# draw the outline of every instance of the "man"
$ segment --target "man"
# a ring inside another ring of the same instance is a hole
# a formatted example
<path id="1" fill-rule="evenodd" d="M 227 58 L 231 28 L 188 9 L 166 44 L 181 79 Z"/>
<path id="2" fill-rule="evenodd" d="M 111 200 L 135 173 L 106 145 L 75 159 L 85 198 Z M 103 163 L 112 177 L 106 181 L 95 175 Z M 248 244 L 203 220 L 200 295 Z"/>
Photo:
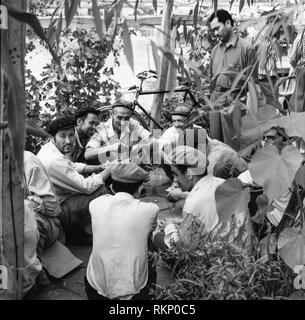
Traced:
<path id="1" fill-rule="evenodd" d="M 144 142 L 148 141 L 151 136 L 150 132 L 145 129 L 136 121 L 131 118 L 133 110 L 133 104 L 127 100 L 117 99 L 112 107 L 112 117 L 105 123 L 101 123 L 96 127 L 97 132 L 90 139 L 86 147 L 85 156 L 86 160 L 99 160 L 100 163 L 105 163 L 112 160 L 122 158 L 130 158 L 130 152 L 136 145 L 140 141 Z"/>
<path id="2" fill-rule="evenodd" d="M 48 173 L 60 203 L 62 213 L 60 217 L 61 222 L 68 238 L 68 242 L 78 241 L 85 244 L 86 242 L 90 243 L 91 236 L 84 232 L 84 228 L 90 223 L 89 202 L 102 194 L 109 192 L 103 185 L 110 173 L 108 168 L 98 174 L 93 174 L 86 178 L 79 174 L 72 163 L 69 157 L 75 140 L 75 121 L 73 117 L 64 116 L 50 122 L 46 130 L 53 138 L 41 148 L 37 155 L 45 167 Z"/>
<path id="3" fill-rule="evenodd" d="M 77 124 L 75 130 L 75 134 L 76 142 L 72 154 L 72 162 L 81 162 L 85 164 L 86 160 L 84 156 L 86 146 L 88 142 L 93 135 L 96 131 L 96 127 L 98 126 L 99 122 L 98 117 L 99 111 L 93 107 L 81 107 L 76 113 L 75 117 Z"/>
<path id="4" fill-rule="evenodd" d="M 33 210 L 36 214 L 36 218 L 39 232 L 39 239 L 37 247 L 37 251 L 38 257 L 41 257 L 43 250 L 53 244 L 59 238 L 60 232 L 60 223 L 59 219 L 60 211 L 60 206 L 49 177 L 44 167 L 39 158 L 30 152 L 26 151 L 24 153 L 25 198 Z"/>
<path id="5" fill-rule="evenodd" d="M 210 113 L 210 137 L 224 142 L 238 152 L 240 148 L 240 132 L 241 112 L 240 103 L 236 104 L 232 112 L 228 114 L 218 111 L 219 108 L 229 107 L 232 98 L 236 97 L 238 90 L 230 97 L 221 97 L 224 93 L 230 89 L 238 73 L 248 66 L 253 66 L 255 63 L 256 54 L 254 49 L 249 42 L 235 34 L 233 29 L 234 23 L 232 17 L 226 10 L 220 9 L 213 13 L 208 20 L 210 24 L 211 29 L 219 39 L 220 43 L 216 45 L 212 51 L 210 59 L 211 94 L 211 98 L 215 103 L 216 110 Z M 244 75 L 237 85 L 237 89 L 240 89 L 246 78 Z M 252 75 L 257 82 L 257 65 L 256 63 Z M 245 75 L 250 73 L 248 71 Z"/>
<path id="6" fill-rule="evenodd" d="M 114 194 L 101 196 L 90 203 L 90 211 L 92 219 L 93 243 L 92 253 L 89 259 L 85 281 L 86 292 L 89 299 L 96 300 L 118 299 L 123 300 L 140 300 L 148 299 L 149 286 L 156 281 L 156 275 L 149 263 L 147 253 L 150 234 L 156 225 L 157 214 L 159 210 L 158 206 L 152 203 L 144 203 L 137 200 L 142 183 L 148 178 L 147 172 L 135 164 L 126 162 L 119 163 L 111 169 L 112 184 L 111 188 Z"/>
<path id="7" fill-rule="evenodd" d="M 176 145 L 178 141 L 179 135 L 183 130 L 185 126 L 186 122 L 189 118 L 191 114 L 191 110 L 189 106 L 184 103 L 180 103 L 175 106 L 175 107 L 171 114 L 171 115 L 173 126 L 165 130 L 160 139 L 160 144 L 163 148 L 167 146 L 172 146 Z M 189 129 L 196 128 L 201 128 L 195 124 L 191 126 L 190 125 Z M 203 132 L 206 129 L 202 129 Z"/>
<path id="8" fill-rule="evenodd" d="M 154 241 L 156 248 L 165 249 L 164 243 L 167 247 L 171 247 L 172 242 L 177 242 L 182 241 L 186 243 L 190 241 L 191 230 L 194 222 L 199 223 L 200 229 L 200 235 L 204 237 L 210 234 L 213 234 L 212 238 L 217 236 L 228 237 L 229 241 L 241 240 L 247 250 L 251 249 L 251 227 L 248 212 L 242 211 L 233 212 L 231 221 L 224 223 L 220 222 L 216 206 L 215 194 L 216 188 L 224 182 L 227 176 L 222 177 L 223 173 L 223 167 L 213 173 L 216 176 L 203 176 L 206 168 L 205 154 L 200 151 L 187 146 L 177 146 L 169 156 L 167 160 L 171 165 L 172 170 L 181 189 L 180 194 L 186 199 L 183 208 L 183 220 L 179 226 L 169 221 L 166 222 L 163 236 L 155 234 Z"/>

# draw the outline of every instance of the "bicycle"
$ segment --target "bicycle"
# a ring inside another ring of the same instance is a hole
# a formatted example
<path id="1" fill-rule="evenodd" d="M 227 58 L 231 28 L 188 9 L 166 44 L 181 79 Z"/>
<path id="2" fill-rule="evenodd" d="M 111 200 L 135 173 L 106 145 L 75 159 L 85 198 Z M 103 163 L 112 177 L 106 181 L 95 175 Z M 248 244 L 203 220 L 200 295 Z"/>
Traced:
<path id="1" fill-rule="evenodd" d="M 159 94 L 166 93 L 170 93 L 170 90 L 160 91 L 143 91 L 143 82 L 150 78 L 157 78 L 156 72 L 152 70 L 147 70 L 137 74 L 137 77 L 140 81 L 140 86 L 134 85 L 128 88 L 128 92 L 135 90 L 135 96 L 133 100 L 133 111 L 132 118 L 140 123 L 145 129 L 149 130 L 149 124 L 145 120 L 142 114 L 141 114 L 134 110 L 138 107 L 146 117 L 156 125 L 159 129 L 163 130 L 164 128 L 151 117 L 151 116 L 139 102 L 138 100 L 139 96 L 144 95 Z M 185 102 L 188 94 L 193 104 L 193 108 L 204 108 L 205 106 L 198 101 L 195 96 L 196 91 L 191 88 L 192 84 L 190 84 L 181 77 L 177 77 L 180 87 L 173 90 L 174 93 L 184 92 L 183 102 Z M 107 105 L 99 108 L 100 114 L 101 112 L 102 121 L 105 121 L 109 119 L 111 113 L 112 107 L 111 105 Z M 204 127 L 208 128 L 208 120 L 204 114 L 202 116 Z"/>

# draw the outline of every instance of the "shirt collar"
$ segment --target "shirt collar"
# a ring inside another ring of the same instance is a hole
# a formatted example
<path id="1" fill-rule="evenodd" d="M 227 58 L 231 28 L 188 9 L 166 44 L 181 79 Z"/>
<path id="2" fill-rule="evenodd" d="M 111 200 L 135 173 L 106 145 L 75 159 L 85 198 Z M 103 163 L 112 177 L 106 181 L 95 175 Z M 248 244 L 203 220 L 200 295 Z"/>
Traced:
<path id="1" fill-rule="evenodd" d="M 235 33 L 233 37 L 229 42 L 228 42 L 224 44 L 223 45 L 227 48 L 229 48 L 231 46 L 236 47 L 238 41 L 238 37 Z"/>

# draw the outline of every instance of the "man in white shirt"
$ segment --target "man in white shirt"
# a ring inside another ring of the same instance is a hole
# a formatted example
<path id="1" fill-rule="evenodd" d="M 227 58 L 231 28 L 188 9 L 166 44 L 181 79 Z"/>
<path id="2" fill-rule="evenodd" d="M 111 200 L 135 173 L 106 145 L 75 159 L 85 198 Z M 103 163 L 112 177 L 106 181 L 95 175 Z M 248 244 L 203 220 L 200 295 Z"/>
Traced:
<path id="1" fill-rule="evenodd" d="M 86 234 L 83 230 L 90 223 L 89 202 L 102 194 L 110 193 L 104 186 L 104 182 L 110 174 L 109 168 L 107 168 L 99 174 L 93 174 L 86 178 L 79 174 L 69 157 L 72 147 L 75 142 L 75 130 L 74 132 L 75 121 L 73 117 L 64 116 L 50 122 L 47 128 L 47 132 L 52 136 L 51 140 L 41 148 L 37 155 L 45 167 L 52 183 L 59 200 L 62 212 L 60 216 L 61 223 L 69 238 L 75 238 L 80 241 L 83 235 L 84 243 L 90 243 L 90 235 Z M 83 233 L 82 236 L 79 233 Z"/>
<path id="2" fill-rule="evenodd" d="M 141 185 L 148 177 L 147 172 L 135 164 L 124 162 L 112 167 L 111 172 L 112 181 L 111 189 L 115 195 L 104 195 L 92 201 L 89 206 L 92 220 L 93 242 L 92 252 L 88 262 L 85 285 L 87 295 L 90 300 L 105 300 L 109 299 L 132 300 L 148 299 L 149 288 L 155 281 L 156 275 L 149 263 L 147 252 L 151 233 L 155 227 L 159 210 L 158 206 L 152 203 L 144 203 L 137 200 Z"/>
<path id="3" fill-rule="evenodd" d="M 183 131 L 185 125 L 191 114 L 191 110 L 189 106 L 185 103 L 180 103 L 175 106 L 175 107 L 171 114 L 172 121 L 173 125 L 169 128 L 164 131 L 160 139 L 160 145 L 162 148 L 166 148 L 168 146 L 174 146 L 177 144 L 179 136 Z M 193 125 L 188 127 L 189 129 L 196 128 L 201 128 L 201 132 L 204 132 L 206 136 L 207 135 L 206 130 L 194 124 Z"/>
<path id="4" fill-rule="evenodd" d="M 112 117 L 105 123 L 100 123 L 96 128 L 97 132 L 90 139 L 86 147 L 85 156 L 86 160 L 94 161 L 98 160 L 102 164 L 115 159 L 119 159 L 130 158 L 130 152 L 135 145 L 140 141 L 145 142 L 150 140 L 151 136 L 150 132 L 143 128 L 138 122 L 131 118 L 133 111 L 133 104 L 127 100 L 117 99 L 112 107 Z"/>

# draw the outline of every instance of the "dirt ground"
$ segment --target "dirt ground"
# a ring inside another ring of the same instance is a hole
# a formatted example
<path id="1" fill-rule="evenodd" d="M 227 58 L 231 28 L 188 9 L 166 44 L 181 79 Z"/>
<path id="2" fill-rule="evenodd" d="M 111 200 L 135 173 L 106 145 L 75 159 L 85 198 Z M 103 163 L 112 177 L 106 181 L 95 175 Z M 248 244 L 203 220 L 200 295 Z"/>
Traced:
<path id="1" fill-rule="evenodd" d="M 84 277 L 86 272 L 86 268 L 91 251 L 91 246 L 67 246 L 75 256 L 83 261 L 82 264 L 71 272 L 60 279 L 51 278 L 51 285 L 39 291 L 32 299 L 35 300 L 87 300 L 84 285 Z M 165 191 L 169 186 L 169 181 L 164 174 L 162 169 L 159 168 L 151 172 L 150 176 L 150 180 L 146 185 L 146 196 L 140 199 L 141 201 L 150 202 L 154 202 L 159 206 L 160 210 L 158 217 L 159 221 L 169 217 L 173 218 L 178 221 L 181 220 L 181 207 L 179 210 L 179 204 L 175 206 L 173 202 L 167 201 L 166 196 L 167 192 Z M 167 266 L 163 261 L 159 261 L 157 265 L 157 284 L 164 285 L 170 283 L 170 275 L 171 273 Z"/>

